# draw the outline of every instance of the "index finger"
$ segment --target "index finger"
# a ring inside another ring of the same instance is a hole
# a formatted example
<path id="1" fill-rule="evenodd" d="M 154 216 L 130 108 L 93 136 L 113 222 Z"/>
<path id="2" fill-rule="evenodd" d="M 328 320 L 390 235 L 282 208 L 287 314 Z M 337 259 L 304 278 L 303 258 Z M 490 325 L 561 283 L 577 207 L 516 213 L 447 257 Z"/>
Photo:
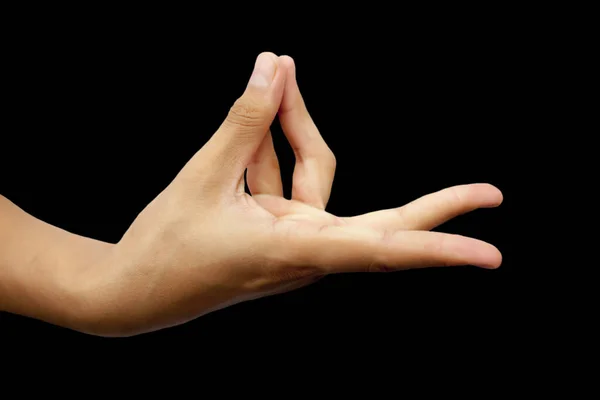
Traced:
<path id="1" fill-rule="evenodd" d="M 296 166 L 294 170 L 292 193 L 292 198 L 313 206 L 324 209 L 329 199 L 336 166 L 335 156 L 324 140 L 307 109 L 297 83 L 295 65 L 293 59 L 288 56 L 281 56 L 280 60 L 287 70 L 287 76 L 284 94 L 279 112 L 279 117 L 282 129 L 294 152 L 296 159 Z"/>

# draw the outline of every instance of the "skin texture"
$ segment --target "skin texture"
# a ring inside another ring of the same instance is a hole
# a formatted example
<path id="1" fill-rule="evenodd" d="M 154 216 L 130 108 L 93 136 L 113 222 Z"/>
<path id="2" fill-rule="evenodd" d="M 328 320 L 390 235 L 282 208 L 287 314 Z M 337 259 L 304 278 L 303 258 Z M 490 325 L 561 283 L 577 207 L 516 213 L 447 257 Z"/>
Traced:
<path id="1" fill-rule="evenodd" d="M 166 189 L 144 209 L 117 244 L 109 244 L 71 234 L 32 217 L 4 198 L 0 196 L 0 306 L 3 310 L 28 316 L 91 334 L 107 336 L 129 336 L 177 325 L 232 304 L 295 289 L 309 284 L 328 274 L 351 272 L 378 272 L 437 266 L 471 265 L 486 268 L 497 268 L 501 263 L 501 254 L 494 246 L 476 239 L 428 231 L 452 218 L 478 208 L 499 206 L 502 201 L 502 192 L 487 183 L 453 187 L 425 196 L 397 209 L 384 210 L 348 218 L 340 218 L 325 211 L 336 168 L 336 160 L 307 111 L 295 78 L 295 65 L 290 57 L 261 53 L 245 92 L 233 105 L 226 119 L 214 135 L 189 161 Z M 296 157 L 291 200 L 283 198 L 280 171 L 269 128 L 277 116 Z M 244 192 L 245 178 L 252 195 Z"/>

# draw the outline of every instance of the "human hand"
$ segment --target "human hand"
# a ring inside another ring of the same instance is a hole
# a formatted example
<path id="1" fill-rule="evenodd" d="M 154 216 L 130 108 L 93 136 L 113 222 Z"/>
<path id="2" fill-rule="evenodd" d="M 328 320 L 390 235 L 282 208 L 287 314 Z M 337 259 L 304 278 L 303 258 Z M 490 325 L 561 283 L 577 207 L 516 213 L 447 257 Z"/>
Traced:
<path id="1" fill-rule="evenodd" d="M 494 246 L 472 238 L 428 231 L 453 217 L 481 207 L 495 207 L 503 201 L 500 191 L 491 185 L 481 184 L 454 187 L 426 196 L 398 209 L 380 211 L 343 219 L 324 211 L 331 189 L 335 168 L 335 159 L 306 110 L 295 79 L 295 68 L 291 58 L 264 53 L 257 60 L 256 67 L 244 94 L 235 102 L 225 121 L 209 141 L 191 159 L 167 188 L 142 211 L 118 244 L 112 247 L 103 267 L 86 270 L 80 277 L 81 305 L 76 329 L 94 334 L 110 336 L 132 335 L 180 324 L 212 311 L 243 301 L 296 289 L 329 274 L 348 272 L 373 272 L 437 266 L 471 265 L 493 269 L 501 264 L 501 255 Z M 280 173 L 269 128 L 278 113 L 284 131 L 296 155 L 292 200 L 283 199 Z M 244 175 L 246 170 L 251 195 L 245 194 Z"/>

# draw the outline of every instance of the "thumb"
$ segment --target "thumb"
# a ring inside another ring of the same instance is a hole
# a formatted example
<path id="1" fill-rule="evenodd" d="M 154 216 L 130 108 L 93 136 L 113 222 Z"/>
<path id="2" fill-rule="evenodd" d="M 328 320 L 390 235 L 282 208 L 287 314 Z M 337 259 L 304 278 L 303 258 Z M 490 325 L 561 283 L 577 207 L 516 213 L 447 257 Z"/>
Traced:
<path id="1" fill-rule="evenodd" d="M 264 138 L 272 123 L 278 111 L 283 95 L 286 73 L 285 67 L 280 66 L 278 57 L 274 53 L 264 52 L 257 57 L 253 72 L 243 95 L 235 101 L 225 120 L 212 137 L 196 156 L 201 164 L 211 166 L 211 172 L 215 174 L 214 178 L 226 184 L 236 184 L 244 172 Z"/>

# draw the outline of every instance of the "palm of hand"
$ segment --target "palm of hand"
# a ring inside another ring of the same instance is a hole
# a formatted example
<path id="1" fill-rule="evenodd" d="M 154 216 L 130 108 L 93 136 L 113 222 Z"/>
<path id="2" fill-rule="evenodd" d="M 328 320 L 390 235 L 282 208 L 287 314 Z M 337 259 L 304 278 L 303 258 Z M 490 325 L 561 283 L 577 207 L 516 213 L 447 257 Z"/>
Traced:
<path id="1" fill-rule="evenodd" d="M 379 211 L 353 217 L 338 217 L 319 208 L 297 200 L 288 200 L 283 197 L 265 194 L 252 196 L 243 193 L 244 202 L 260 216 L 272 222 L 272 234 L 276 242 L 283 237 L 286 242 L 301 249 L 293 256 L 297 262 L 280 269 L 281 273 L 261 288 L 255 297 L 261 297 L 291 291 L 313 283 L 331 272 L 386 272 L 417 267 L 473 264 L 486 268 L 495 268 L 500 264 L 501 256 L 493 246 L 475 239 L 461 236 L 436 233 L 428 231 L 456 216 L 481 207 L 494 207 L 501 203 L 502 195 L 495 187 L 485 184 L 474 184 L 457 186 L 424 196 L 400 208 Z M 311 250 L 322 255 L 316 263 L 314 254 L 310 254 L 303 263 L 303 253 Z"/>
<path id="2" fill-rule="evenodd" d="M 332 256 L 336 257 L 343 263 L 352 263 L 336 247 L 347 254 L 352 252 L 352 246 L 372 246 L 372 257 L 366 264 L 362 258 L 356 267 L 346 264 L 347 271 L 384 272 L 415 267 L 457 265 L 472 263 L 485 268 L 496 268 L 501 260 L 500 254 L 493 246 L 472 238 L 429 231 L 455 217 L 479 208 L 497 207 L 502 201 L 502 196 L 498 189 L 488 184 L 472 184 L 452 187 L 422 197 L 399 208 L 378 211 L 352 217 L 338 217 L 324 210 L 297 200 L 288 200 L 282 197 L 264 194 L 253 196 L 245 194 L 247 203 L 262 212 L 266 211 L 273 222 L 273 234 L 296 237 L 305 237 L 312 241 L 321 240 L 331 247 Z"/>
<path id="3" fill-rule="evenodd" d="M 338 217 L 325 211 L 330 194 L 337 161 L 307 111 L 295 78 L 295 66 L 289 57 L 280 57 L 280 66 L 286 68 L 287 78 L 278 114 L 284 132 L 296 156 L 291 200 L 284 199 L 278 161 L 270 132 L 267 133 L 248 163 L 246 178 L 251 195 L 244 193 L 243 184 L 238 187 L 237 197 L 257 213 L 271 222 L 273 242 L 297 249 L 291 257 L 295 260 L 294 265 L 286 265 L 281 269 L 283 277 L 275 286 L 274 292 L 286 291 L 309 283 L 331 272 L 380 272 L 419 267 L 461 265 L 474 265 L 486 268 L 494 268 L 500 265 L 501 255 L 493 245 L 471 238 L 428 231 L 455 217 L 478 208 L 498 206 L 503 200 L 499 189 L 487 184 L 460 185 L 424 196 L 400 208 L 379 211 L 353 217 Z"/>

